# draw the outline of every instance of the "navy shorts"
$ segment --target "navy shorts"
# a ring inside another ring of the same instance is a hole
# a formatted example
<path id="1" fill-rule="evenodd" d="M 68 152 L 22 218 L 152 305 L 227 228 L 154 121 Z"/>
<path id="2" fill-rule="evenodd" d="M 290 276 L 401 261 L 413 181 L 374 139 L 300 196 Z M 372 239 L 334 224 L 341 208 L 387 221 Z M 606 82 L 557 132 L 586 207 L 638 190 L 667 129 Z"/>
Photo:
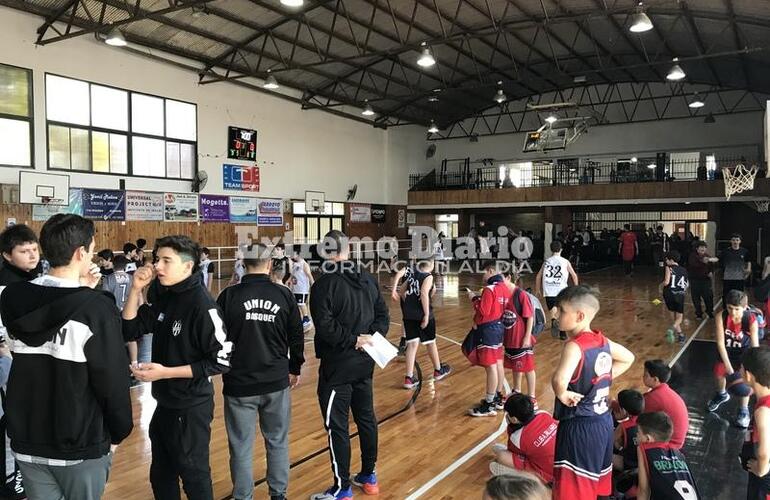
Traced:
<path id="1" fill-rule="evenodd" d="M 595 498 L 599 496 L 609 496 L 612 492 L 613 423 L 610 411 L 602 415 L 593 417 L 575 417 L 560 421 L 557 433 L 554 466 L 554 478 L 553 499 L 558 500 Z"/>
<path id="2" fill-rule="evenodd" d="M 676 294 L 666 291 L 664 293 L 664 299 L 667 309 L 672 312 L 683 314 L 684 312 L 685 294 Z"/>

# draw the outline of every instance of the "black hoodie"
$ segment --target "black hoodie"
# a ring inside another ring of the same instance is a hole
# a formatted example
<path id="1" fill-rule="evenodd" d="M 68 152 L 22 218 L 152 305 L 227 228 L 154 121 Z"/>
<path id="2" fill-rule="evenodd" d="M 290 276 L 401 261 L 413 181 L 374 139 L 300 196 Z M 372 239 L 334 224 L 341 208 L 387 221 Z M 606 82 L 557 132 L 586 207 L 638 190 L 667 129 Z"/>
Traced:
<path id="1" fill-rule="evenodd" d="M 99 458 L 108 453 L 111 445 L 119 443 L 132 431 L 132 413 L 129 392 L 128 360 L 120 330 L 120 315 L 111 296 L 103 292 L 80 286 L 76 283 L 49 276 L 43 276 L 31 282 L 19 282 L 0 288 L 0 320 L 7 330 L 14 359 L 7 388 L 8 428 L 12 449 L 17 453 L 50 459 L 79 460 Z"/>
<path id="2" fill-rule="evenodd" d="M 310 308 L 315 327 L 315 336 L 314 340 L 316 355 L 320 360 L 319 377 L 321 382 L 332 385 L 347 383 L 372 376 L 374 363 L 370 356 L 355 348 L 358 335 L 379 332 L 384 336 L 389 328 L 389 311 L 380 293 L 378 284 L 372 275 L 356 266 L 350 261 L 344 261 L 335 265 L 331 261 L 327 261 L 322 268 L 324 272 L 311 288 Z"/>
<path id="3" fill-rule="evenodd" d="M 301 367 L 304 362 L 304 336 L 301 318 L 295 297 L 286 286 L 272 283 L 267 274 L 245 274 L 239 284 L 225 288 L 216 300 L 222 310 L 228 338 L 233 344 L 232 366 L 230 371 L 223 375 L 223 395 L 239 397 L 267 394 L 285 389 L 289 384 L 288 374 L 300 375 Z"/>
<path id="4" fill-rule="evenodd" d="M 40 273 L 41 266 L 39 264 L 34 270 L 27 272 L 17 267 L 8 261 L 3 259 L 2 266 L 0 266 L 0 285 L 7 285 L 14 283 L 25 281 L 30 281 L 36 278 Z"/>
<path id="5" fill-rule="evenodd" d="M 208 291 L 202 286 L 200 273 L 195 272 L 190 277 L 170 287 L 151 285 L 153 303 L 141 305 L 134 320 L 123 320 L 123 333 L 126 340 L 134 340 L 148 333 L 153 333 L 152 350 L 152 361 L 170 367 L 191 365 L 193 375 L 192 379 L 179 378 L 159 380 L 152 383 L 152 395 L 162 407 L 180 409 L 195 406 L 213 398 L 214 391 L 210 376 L 229 371 L 232 343 L 227 341 L 220 311 Z"/>

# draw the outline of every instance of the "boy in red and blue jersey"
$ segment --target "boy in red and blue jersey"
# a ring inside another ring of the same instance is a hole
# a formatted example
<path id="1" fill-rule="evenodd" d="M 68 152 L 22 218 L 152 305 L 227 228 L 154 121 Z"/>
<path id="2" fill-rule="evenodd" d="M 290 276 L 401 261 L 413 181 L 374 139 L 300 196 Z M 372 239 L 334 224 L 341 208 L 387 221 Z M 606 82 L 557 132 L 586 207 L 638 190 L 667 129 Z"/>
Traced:
<path id="1" fill-rule="evenodd" d="M 499 389 L 502 385 L 502 381 L 498 374 L 503 371 L 503 343 L 504 327 L 501 320 L 504 313 L 506 304 L 511 300 L 511 293 L 497 269 L 496 263 L 488 262 L 483 265 L 485 286 L 482 290 L 481 295 L 476 295 L 468 289 L 468 294 L 474 309 L 473 327 L 462 344 L 462 351 L 473 365 L 485 367 L 486 379 L 485 398 L 475 407 L 469 411 L 470 415 L 477 417 L 490 416 L 495 416 L 498 409 L 503 409 L 503 395 Z"/>
<path id="2" fill-rule="evenodd" d="M 553 500 L 592 499 L 598 496 L 609 496 L 612 492 L 613 422 L 609 406 L 609 394 L 612 380 L 626 371 L 634 361 L 634 355 L 624 347 L 607 339 L 601 331 L 591 330 L 591 322 L 600 309 L 598 292 L 587 286 L 581 285 L 567 288 L 558 295 L 557 302 L 560 327 L 569 333 L 571 339 L 565 343 L 560 361 L 552 380 L 552 385 L 556 398 L 554 417 L 559 421 L 555 454 Z"/>
<path id="3" fill-rule="evenodd" d="M 747 500 L 765 500 L 770 497 L 770 347 L 762 346 L 749 348 L 742 358 L 742 366 L 743 378 L 752 388 L 757 398 L 750 432 L 747 436 L 748 440 L 744 445 L 741 455 L 741 462 L 748 475 Z"/>
<path id="4" fill-rule="evenodd" d="M 721 315 L 717 315 L 716 326 L 716 344 L 720 360 L 714 367 L 714 374 L 717 380 L 718 392 L 707 404 L 708 411 L 714 412 L 733 395 L 739 398 L 739 407 L 735 424 L 741 428 L 748 428 L 750 421 L 748 406 L 751 389 L 744 381 L 740 372 L 742 355 L 751 347 L 759 346 L 758 325 L 755 315 L 748 308 L 748 297 L 743 291 L 735 290 L 730 290 L 725 297 L 725 308 Z"/>

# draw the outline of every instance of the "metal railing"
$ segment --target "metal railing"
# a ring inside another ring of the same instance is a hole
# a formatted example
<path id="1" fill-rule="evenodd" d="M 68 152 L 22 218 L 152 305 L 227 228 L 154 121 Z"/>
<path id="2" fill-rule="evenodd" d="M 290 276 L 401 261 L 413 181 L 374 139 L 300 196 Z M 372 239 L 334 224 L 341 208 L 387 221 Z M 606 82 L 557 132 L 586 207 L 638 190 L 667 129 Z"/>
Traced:
<path id="1" fill-rule="evenodd" d="M 757 164 L 756 160 L 748 160 L 742 157 L 723 157 L 707 163 L 707 159 L 678 161 L 669 159 L 664 160 L 654 157 L 649 157 L 626 161 L 591 161 L 576 159 L 560 159 L 549 162 L 533 162 L 531 169 L 517 170 L 514 180 L 508 165 L 501 165 L 504 169 L 501 176 L 501 166 L 490 167 L 484 166 L 472 168 L 469 161 L 461 165 L 456 164 L 450 168 L 448 164 L 443 164 L 439 170 L 434 170 L 427 174 L 409 174 L 410 190 L 415 191 L 484 189 L 518 188 L 596 184 L 689 181 L 701 180 L 706 181 L 722 181 L 722 168 L 733 167 L 740 163 L 747 165 Z"/>

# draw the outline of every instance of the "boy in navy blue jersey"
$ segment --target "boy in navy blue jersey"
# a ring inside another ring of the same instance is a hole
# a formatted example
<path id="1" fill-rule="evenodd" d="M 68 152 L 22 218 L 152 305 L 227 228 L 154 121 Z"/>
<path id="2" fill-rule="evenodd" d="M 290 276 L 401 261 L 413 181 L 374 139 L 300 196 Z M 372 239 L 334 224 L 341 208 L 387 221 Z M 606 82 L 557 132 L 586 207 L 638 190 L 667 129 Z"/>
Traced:
<path id="1" fill-rule="evenodd" d="M 662 292 L 667 309 L 672 313 L 673 319 L 673 323 L 666 333 L 667 342 L 673 343 L 675 335 L 678 342 L 682 343 L 685 339 L 681 327 L 683 317 L 685 297 L 686 292 L 689 286 L 688 271 L 678 264 L 681 257 L 679 252 L 674 250 L 666 253 L 664 258 L 665 264 L 665 270 L 664 279 L 659 288 Z"/>
<path id="2" fill-rule="evenodd" d="M 669 443 L 673 430 L 673 426 L 669 417 L 663 412 L 642 413 L 637 420 L 639 444 L 637 450 L 637 457 L 639 465 L 637 500 L 659 499 L 677 499 L 697 500 L 701 498 L 683 454 Z"/>
<path id="3" fill-rule="evenodd" d="M 770 497 L 770 347 L 753 347 L 747 350 L 742 359 L 742 369 L 744 378 L 754 391 L 757 397 L 751 429 L 743 448 L 741 455 L 741 462 L 748 473 L 748 479 L 747 500 L 764 500 Z"/>
<path id="4" fill-rule="evenodd" d="M 414 376 L 413 372 L 419 342 L 425 345 L 434 367 L 434 381 L 442 380 L 451 373 L 451 366 L 441 363 L 436 342 L 436 328 L 431 299 L 435 292 L 432 273 L 434 266 L 434 257 L 430 257 L 417 263 L 413 272 L 409 274 L 403 285 L 404 291 L 401 305 L 403 316 L 404 329 L 406 334 L 406 372 L 403 387 L 410 390 L 420 384 Z"/>
<path id="5" fill-rule="evenodd" d="M 624 347 L 607 339 L 602 332 L 591 328 L 591 323 L 600 308 L 598 293 L 589 287 L 582 285 L 566 288 L 557 297 L 560 327 L 571 335 L 564 346 L 559 364 L 552 378 L 552 386 L 557 399 L 553 416 L 560 421 L 556 441 L 553 496 L 554 500 L 585 499 L 611 495 L 612 490 L 611 474 L 612 470 L 613 426 L 608 399 L 612 380 L 626 371 L 634 361 L 634 355 Z"/>

